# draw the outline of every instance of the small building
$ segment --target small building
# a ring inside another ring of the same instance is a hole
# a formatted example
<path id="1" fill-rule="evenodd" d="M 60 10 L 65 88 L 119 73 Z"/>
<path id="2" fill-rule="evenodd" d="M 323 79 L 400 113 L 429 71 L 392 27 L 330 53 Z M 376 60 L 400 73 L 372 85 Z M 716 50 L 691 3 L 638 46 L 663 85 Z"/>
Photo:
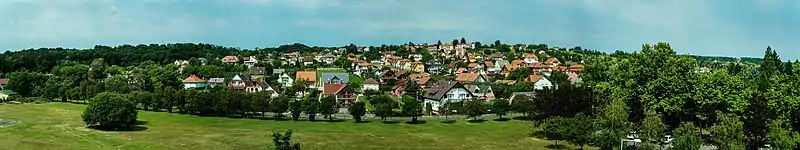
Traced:
<path id="1" fill-rule="evenodd" d="M 296 76 L 294 80 L 297 81 L 303 80 L 308 82 L 309 83 L 309 87 L 307 88 L 316 88 L 317 77 L 316 76 L 316 71 L 298 71 L 297 73 L 296 71 Z"/>
<path id="2" fill-rule="evenodd" d="M 0 79 L 0 90 L 4 90 L 10 80 L 8 79 L 2 78 L 4 79 Z"/>
<path id="3" fill-rule="evenodd" d="M 246 77 L 247 76 L 235 75 L 228 84 L 228 87 L 235 90 L 245 90 L 246 86 L 246 82 L 249 81 Z"/>
<path id="4" fill-rule="evenodd" d="M 245 92 L 252 93 L 256 93 L 264 91 L 272 93 L 270 94 L 272 97 L 276 97 L 279 96 L 280 91 L 278 90 L 281 90 L 277 87 L 272 86 L 267 83 L 263 81 L 250 81 L 246 83 L 246 85 Z"/>
<path id="5" fill-rule="evenodd" d="M 264 67 L 251 67 L 249 72 L 251 80 L 252 79 L 258 79 L 263 78 L 266 74 L 266 68 Z"/>
<path id="6" fill-rule="evenodd" d="M 460 102 L 469 100 L 473 98 L 473 94 L 466 88 L 461 83 L 454 81 L 440 81 L 423 95 L 424 103 L 431 105 L 434 111 L 438 111 L 438 109 L 442 104 L 449 103 Z"/>
<path id="7" fill-rule="evenodd" d="M 545 88 L 552 88 L 553 86 L 552 82 L 551 82 L 542 75 L 530 75 L 528 79 L 527 80 L 528 82 L 535 83 L 534 86 L 535 89 L 540 90 L 541 90 Z"/>
<path id="8" fill-rule="evenodd" d="M 362 93 L 363 91 L 372 90 L 379 91 L 379 89 L 380 83 L 372 78 L 369 78 L 364 81 L 362 89 Z"/>
<path id="9" fill-rule="evenodd" d="M 482 83 L 487 81 L 485 77 L 483 75 L 476 73 L 462 73 L 457 75 L 456 80 L 457 81 L 465 83 Z"/>
<path id="10" fill-rule="evenodd" d="M 273 75 L 279 76 L 280 75 L 284 74 L 285 70 L 286 69 L 273 69 L 272 74 Z"/>
<path id="11" fill-rule="evenodd" d="M 320 99 L 324 97 L 325 96 L 334 96 L 337 102 L 340 106 L 348 106 L 355 103 L 357 99 L 357 96 L 350 87 L 346 84 L 325 84 L 323 88 L 322 95 L 324 96 L 320 96 Z"/>
<path id="12" fill-rule="evenodd" d="M 225 80 L 224 78 L 210 78 L 208 81 L 208 86 L 212 88 L 216 87 L 217 86 L 224 86 L 226 85 Z"/>
<path id="13" fill-rule="evenodd" d="M 255 56 L 250 56 L 242 58 L 244 59 L 243 63 L 249 67 L 252 67 L 256 65 L 259 61 Z"/>
<path id="14" fill-rule="evenodd" d="M 489 85 L 465 85 L 466 88 L 473 94 L 474 98 L 481 100 L 490 101 L 495 99 L 495 95 L 494 94 L 491 86 Z"/>
<path id="15" fill-rule="evenodd" d="M 207 83 L 206 84 L 206 80 L 200 78 L 195 75 L 191 75 L 182 81 L 185 89 L 194 88 L 205 88 Z"/>
<path id="16" fill-rule="evenodd" d="M 228 55 L 230 56 L 226 56 L 221 59 L 222 62 L 225 63 L 231 64 L 235 64 L 239 63 L 239 58 L 236 56 Z"/>
<path id="17" fill-rule="evenodd" d="M 276 81 L 282 85 L 280 86 L 287 87 L 291 87 L 293 85 L 294 81 L 288 74 L 284 73 L 283 73 L 278 77 L 278 81 Z"/>
<path id="18" fill-rule="evenodd" d="M 319 86 L 324 86 L 324 84 L 345 84 L 349 83 L 349 74 L 347 73 L 334 73 L 322 72 L 320 78 Z"/>

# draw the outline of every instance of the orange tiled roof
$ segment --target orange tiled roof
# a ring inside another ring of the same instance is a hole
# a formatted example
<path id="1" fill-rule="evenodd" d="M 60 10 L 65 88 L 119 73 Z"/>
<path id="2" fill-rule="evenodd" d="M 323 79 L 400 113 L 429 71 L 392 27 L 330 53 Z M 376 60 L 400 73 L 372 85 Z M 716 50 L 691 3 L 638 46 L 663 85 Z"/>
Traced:
<path id="1" fill-rule="evenodd" d="M 314 71 L 298 71 L 296 74 L 296 80 L 305 80 L 311 82 L 316 82 L 316 72 Z"/>
<path id="2" fill-rule="evenodd" d="M 541 75 L 529 75 L 528 81 L 531 82 L 537 82 L 544 77 Z"/>
<path id="3" fill-rule="evenodd" d="M 465 82 L 475 82 L 480 76 L 480 74 L 476 73 L 460 73 L 462 74 L 458 74 L 456 78 L 456 81 Z"/>
<path id="4" fill-rule="evenodd" d="M 194 75 L 191 75 L 182 81 L 184 82 L 191 83 L 202 82 L 206 82 L 206 81 L 200 78 L 193 74 Z"/>

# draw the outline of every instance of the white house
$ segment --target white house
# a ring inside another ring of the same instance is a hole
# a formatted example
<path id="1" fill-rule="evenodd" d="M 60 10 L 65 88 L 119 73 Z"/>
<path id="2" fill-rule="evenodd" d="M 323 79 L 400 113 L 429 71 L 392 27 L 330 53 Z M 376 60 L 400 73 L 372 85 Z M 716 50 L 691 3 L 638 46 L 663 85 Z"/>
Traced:
<path id="1" fill-rule="evenodd" d="M 182 81 L 185 89 L 194 88 L 205 88 L 207 83 L 206 84 L 206 80 L 200 78 L 194 75 L 191 75 Z"/>
<path id="2" fill-rule="evenodd" d="M 423 96 L 425 105 L 429 105 L 428 104 L 432 106 L 432 110 L 437 111 L 440 106 L 445 103 L 450 102 L 450 103 L 455 102 L 467 101 L 473 98 L 473 94 L 466 88 L 461 83 L 454 81 L 443 81 L 439 82 L 425 93 Z"/>
<path id="3" fill-rule="evenodd" d="M 369 78 L 363 82 L 362 93 L 363 91 L 372 90 L 379 91 L 379 89 L 380 83 L 373 79 L 374 78 Z"/>
<path id="4" fill-rule="evenodd" d="M 281 84 L 284 87 L 291 87 L 293 85 L 294 81 L 288 74 L 284 73 L 278 77 L 278 81 L 277 82 Z"/>
<path id="5" fill-rule="evenodd" d="M 553 86 L 553 85 L 549 80 L 545 78 L 541 75 L 530 75 L 528 79 L 529 82 L 535 83 L 534 85 L 535 89 L 540 90 L 546 88 L 552 88 Z"/>
<path id="6" fill-rule="evenodd" d="M 539 58 L 534 54 L 530 53 L 524 53 L 523 56 L 525 63 L 531 64 L 534 63 L 539 62 Z"/>
<path id="7" fill-rule="evenodd" d="M 248 56 L 250 57 L 246 57 L 242 58 L 244 59 L 243 63 L 249 67 L 252 67 L 260 61 L 254 56 Z"/>

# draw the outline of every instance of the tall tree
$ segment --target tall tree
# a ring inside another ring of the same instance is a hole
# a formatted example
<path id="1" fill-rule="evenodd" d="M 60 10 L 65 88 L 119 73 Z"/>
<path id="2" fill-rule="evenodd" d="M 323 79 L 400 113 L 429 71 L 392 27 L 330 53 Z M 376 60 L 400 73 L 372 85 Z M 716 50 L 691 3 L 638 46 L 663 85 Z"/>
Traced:
<path id="1" fill-rule="evenodd" d="M 460 41 L 460 44 L 467 44 L 466 40 L 464 40 L 466 39 L 462 37 Z"/>
<path id="2" fill-rule="evenodd" d="M 251 98 L 253 98 L 252 103 L 252 107 L 253 111 L 262 113 L 262 117 L 266 117 L 266 112 L 269 112 L 270 110 L 271 92 L 264 91 L 260 91 L 256 95 Z"/>
<path id="3" fill-rule="evenodd" d="M 338 113 L 338 106 L 335 97 L 331 96 L 325 96 L 320 100 L 319 111 L 322 114 L 326 116 L 329 120 L 333 120 L 333 116 L 337 111 Z"/>
<path id="4" fill-rule="evenodd" d="M 766 136 L 769 120 L 773 118 L 772 111 L 768 104 L 767 94 L 772 87 L 774 75 L 778 72 L 778 68 L 780 61 L 776 52 L 771 49 L 771 47 L 767 47 L 763 61 L 759 70 L 757 81 L 758 85 L 758 92 L 753 93 L 753 98 L 750 99 L 747 116 L 745 122 L 745 133 L 748 138 L 748 148 L 754 148 L 763 144 Z"/>
<path id="5" fill-rule="evenodd" d="M 348 108 L 348 111 L 350 115 L 354 117 L 355 122 L 360 122 L 362 121 L 362 117 L 366 114 L 366 103 L 362 101 L 358 101 L 353 105 Z"/>
<path id="6" fill-rule="evenodd" d="M 683 149 L 687 150 L 691 149 L 693 150 L 700 149 L 700 148 L 703 143 L 702 139 L 699 136 L 699 130 L 696 126 L 689 122 L 684 122 L 674 131 L 675 133 L 675 138 L 673 142 L 673 148 L 676 149 Z"/>
<path id="7" fill-rule="evenodd" d="M 663 123 L 660 115 L 657 114 L 653 111 L 648 111 L 641 125 L 641 132 L 645 136 L 641 138 L 643 142 L 645 142 L 654 145 L 658 145 L 662 136 L 664 135 L 664 131 L 668 128 Z"/>
<path id="8" fill-rule="evenodd" d="M 320 104 L 318 100 L 315 98 L 313 98 L 305 97 L 302 104 L 303 108 L 303 112 L 307 114 L 310 121 L 314 121 L 317 113 L 319 113 Z"/>
<path id="9" fill-rule="evenodd" d="M 290 106 L 290 99 L 284 96 L 278 96 L 270 101 L 270 105 L 269 106 L 270 112 L 272 112 L 277 118 L 283 117 L 283 113 L 287 111 L 289 111 L 288 110 Z"/>
<path id="10" fill-rule="evenodd" d="M 595 139 L 597 139 L 597 146 L 603 149 L 613 149 L 618 146 L 618 142 L 620 137 L 624 137 L 628 132 L 630 130 L 628 126 L 628 107 L 623 99 L 613 98 L 611 103 L 607 104 L 603 108 L 601 113 L 598 118 L 600 125 L 600 134 L 596 135 Z"/>
<path id="11" fill-rule="evenodd" d="M 422 103 L 413 98 L 407 96 L 403 96 L 402 101 L 403 102 L 402 111 L 406 116 L 412 117 L 412 119 L 411 123 L 417 123 L 419 117 L 423 115 L 423 112 Z"/>
<path id="12" fill-rule="evenodd" d="M 501 99 L 496 99 L 492 101 L 491 111 L 497 115 L 501 119 L 503 119 L 504 114 L 505 115 L 510 111 L 511 107 L 508 100 L 500 98 Z"/>
<path id="13" fill-rule="evenodd" d="M 105 62 L 103 58 L 93 59 L 90 65 L 90 69 L 88 73 L 90 78 L 93 79 L 102 79 L 106 77 L 106 75 L 105 73 L 107 64 Z"/>
<path id="14" fill-rule="evenodd" d="M 302 101 L 298 100 L 293 100 L 289 108 L 292 114 L 292 119 L 296 121 L 299 120 L 300 116 L 302 112 Z"/>
<path id="15" fill-rule="evenodd" d="M 486 114 L 487 109 L 486 105 L 483 101 L 477 100 L 470 100 L 465 103 L 465 112 L 468 116 L 473 118 L 473 120 L 478 120 L 478 116 L 479 117 L 484 114 Z"/>
<path id="16" fill-rule="evenodd" d="M 770 141 L 772 141 L 772 146 L 778 149 L 791 149 L 797 144 L 798 140 L 798 133 L 793 131 L 792 130 L 787 122 L 782 119 L 778 119 L 773 121 L 769 126 L 769 131 L 768 136 Z"/>
<path id="17" fill-rule="evenodd" d="M 737 116 L 730 114 L 724 114 L 718 111 L 717 115 L 717 124 L 711 128 L 712 140 L 717 148 L 722 149 L 738 150 L 745 149 L 745 142 L 743 130 L 743 124 Z"/>

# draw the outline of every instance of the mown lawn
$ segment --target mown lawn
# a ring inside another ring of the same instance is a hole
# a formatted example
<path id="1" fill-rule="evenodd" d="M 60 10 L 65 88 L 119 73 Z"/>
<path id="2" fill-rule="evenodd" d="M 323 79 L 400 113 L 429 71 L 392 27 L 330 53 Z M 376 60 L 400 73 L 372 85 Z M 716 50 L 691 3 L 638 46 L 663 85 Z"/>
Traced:
<path id="1" fill-rule="evenodd" d="M 289 129 L 295 131 L 293 140 L 300 143 L 303 149 L 350 150 L 375 149 L 380 150 L 403 149 L 436 149 L 447 150 L 484 149 L 509 150 L 520 149 L 548 149 L 554 142 L 535 138 L 528 136 L 534 131 L 528 121 L 513 120 L 505 122 L 488 121 L 480 123 L 471 123 L 461 120 L 453 124 L 445 124 L 435 121 L 414 125 L 404 123 L 384 124 L 377 120 L 367 123 L 354 123 L 350 120 L 343 122 L 320 122 L 225 118 L 221 117 L 203 117 L 173 113 L 140 111 L 139 120 L 143 122 L 139 126 L 143 131 L 102 131 L 86 128 L 81 119 L 80 114 L 86 106 L 67 103 L 49 103 L 47 104 L 0 104 L 0 119 L 22 121 L 22 124 L 10 127 L 0 128 L 0 149 L 12 149 L 16 150 L 33 149 L 37 150 L 50 149 L 108 150 L 119 149 L 189 149 L 193 150 L 210 149 L 272 149 L 271 132 Z"/>

